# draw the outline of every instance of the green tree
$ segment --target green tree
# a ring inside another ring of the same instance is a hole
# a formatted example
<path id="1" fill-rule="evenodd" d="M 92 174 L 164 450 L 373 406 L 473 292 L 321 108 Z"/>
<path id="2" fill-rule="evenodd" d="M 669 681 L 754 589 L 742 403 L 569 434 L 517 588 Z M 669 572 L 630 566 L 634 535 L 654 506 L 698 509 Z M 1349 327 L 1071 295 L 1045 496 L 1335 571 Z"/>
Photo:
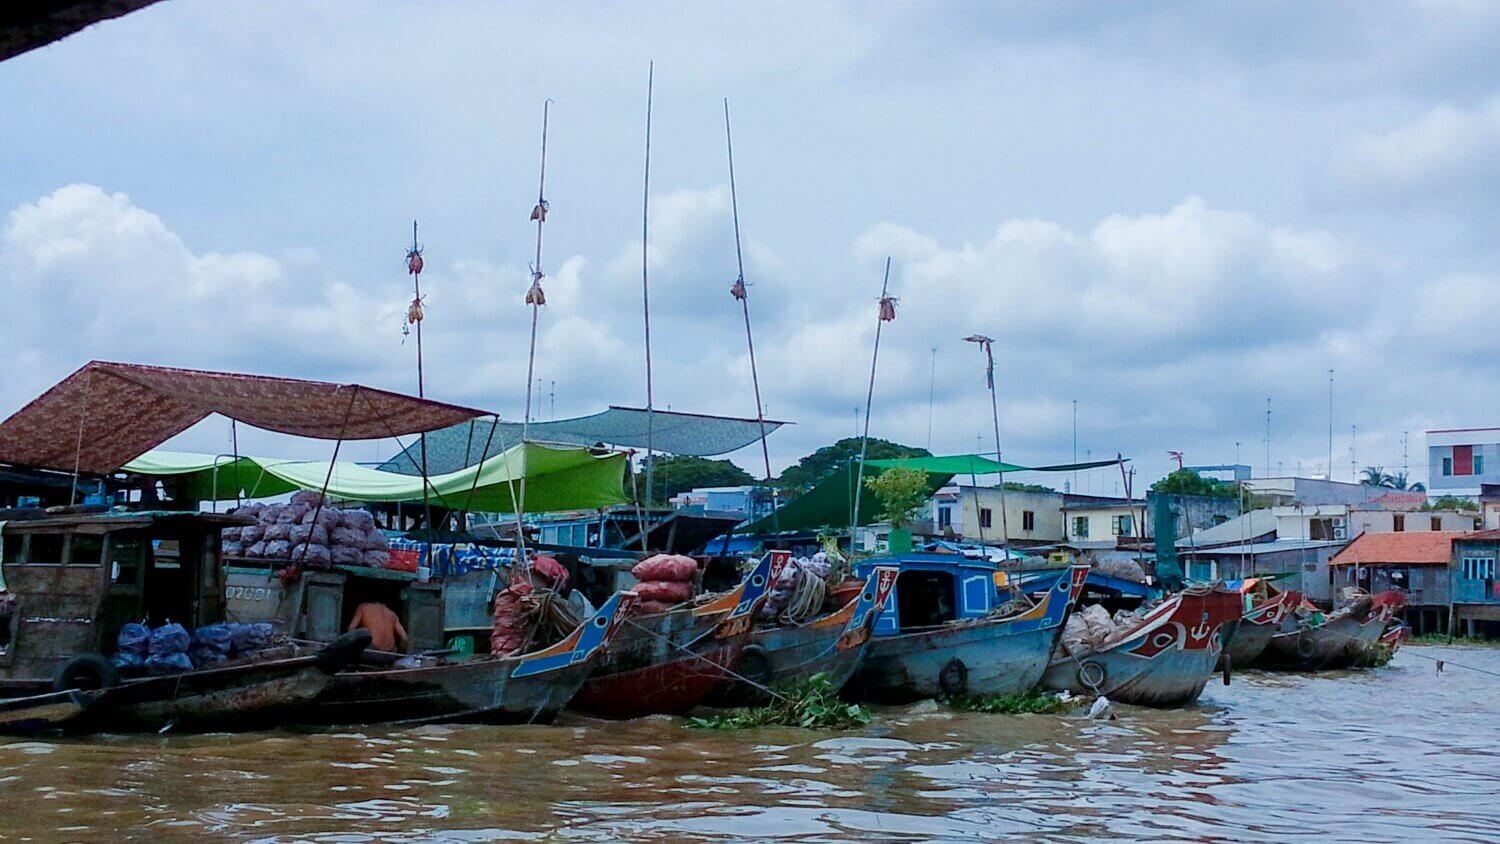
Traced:
<path id="1" fill-rule="evenodd" d="M 860 454 L 860 438 L 846 438 L 816 450 L 782 472 L 777 481 L 778 486 L 791 497 L 799 495 L 836 470 L 843 469 Z M 868 443 L 867 460 L 931 456 L 928 450 L 904 445 L 872 437 Z"/>
<path id="2" fill-rule="evenodd" d="M 1222 498 L 1236 498 L 1239 493 L 1238 486 L 1233 483 L 1204 477 L 1190 469 L 1178 469 L 1150 486 L 1150 490 L 1158 494 L 1179 495 L 1195 495 Z"/>
<path id="3" fill-rule="evenodd" d="M 1476 512 L 1480 509 L 1477 504 L 1467 499 L 1450 496 L 1442 496 L 1424 506 L 1424 509 L 1437 511 L 1442 510 Z"/>
<path id="4" fill-rule="evenodd" d="M 651 499 L 654 503 L 663 504 L 677 494 L 701 487 L 736 486 L 754 484 L 758 481 L 731 461 L 706 459 L 701 457 L 680 455 L 659 455 L 654 459 L 653 484 Z M 643 470 L 637 474 L 639 488 L 644 491 L 646 474 Z"/>
<path id="5" fill-rule="evenodd" d="M 929 487 L 927 473 L 916 469 L 902 468 L 890 468 L 864 480 L 865 485 L 883 506 L 879 517 L 896 529 L 904 528 L 910 525 L 917 511 L 929 498 Z"/>

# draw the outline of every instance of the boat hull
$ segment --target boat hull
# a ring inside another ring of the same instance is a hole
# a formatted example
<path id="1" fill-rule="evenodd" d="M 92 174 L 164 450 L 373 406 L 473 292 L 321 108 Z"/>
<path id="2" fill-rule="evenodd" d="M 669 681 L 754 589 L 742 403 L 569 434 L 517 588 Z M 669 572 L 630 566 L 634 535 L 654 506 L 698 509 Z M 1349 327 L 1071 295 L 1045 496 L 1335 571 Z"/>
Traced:
<path id="1" fill-rule="evenodd" d="M 839 647 L 843 632 L 841 627 L 809 627 L 781 627 L 756 629 L 732 668 L 735 676 L 726 676 L 706 701 L 712 706 L 750 706 L 764 704 L 770 697 L 761 687 L 775 687 L 794 683 L 821 674 L 835 690 L 843 688 L 858 667 L 868 639 L 846 648 Z"/>
<path id="2" fill-rule="evenodd" d="M 1348 667 L 1380 638 L 1386 626 L 1386 619 L 1377 615 L 1363 621 L 1348 616 L 1332 619 L 1313 627 L 1300 626 L 1273 636 L 1261 660 L 1266 667 L 1294 670 L 1315 670 Z"/>
<path id="3" fill-rule="evenodd" d="M 570 704 L 571 708 L 595 716 L 614 719 L 629 719 L 654 714 L 684 714 L 700 704 L 726 676 L 726 671 L 740 654 L 748 640 L 748 633 L 741 634 L 695 647 L 676 658 L 630 669 L 595 675 L 584 682 Z"/>
<path id="4" fill-rule="evenodd" d="M 1063 648 L 1055 655 L 1042 680 L 1043 688 L 1080 694 L 1098 694 L 1120 702 L 1143 706 L 1170 707 L 1193 703 L 1201 694 L 1219 661 L 1226 627 L 1238 621 L 1243 610 L 1239 594 L 1218 588 L 1184 590 L 1158 607 L 1134 628 L 1099 648 L 1071 655 Z"/>
<path id="5" fill-rule="evenodd" d="M 333 676 L 311 656 L 231 668 L 209 669 L 132 681 L 105 690 L 93 704 L 66 726 L 70 729 L 141 731 L 157 731 L 167 728 L 188 731 L 256 729 L 283 723 L 292 713 L 321 694 L 332 683 Z"/>
<path id="6" fill-rule="evenodd" d="M 70 690 L 64 691 L 0 700 L 0 733 L 26 733 L 56 730 L 64 728 L 94 703 L 98 696 L 97 692 Z"/>
<path id="7" fill-rule="evenodd" d="M 299 722 L 318 725 L 382 723 L 430 723 L 448 721 L 467 721 L 502 724 L 551 722 L 568 703 L 594 667 L 590 660 L 558 670 L 526 677 L 513 677 L 519 659 L 482 657 L 460 662 L 410 668 L 389 668 L 350 671 L 336 675 L 329 687 L 298 715 Z"/>
<path id="8" fill-rule="evenodd" d="M 1266 649 L 1276 632 L 1276 628 L 1270 625 L 1249 623 L 1242 620 L 1222 653 L 1217 666 L 1220 670 L 1242 668 L 1247 667 L 1260 657 Z"/>

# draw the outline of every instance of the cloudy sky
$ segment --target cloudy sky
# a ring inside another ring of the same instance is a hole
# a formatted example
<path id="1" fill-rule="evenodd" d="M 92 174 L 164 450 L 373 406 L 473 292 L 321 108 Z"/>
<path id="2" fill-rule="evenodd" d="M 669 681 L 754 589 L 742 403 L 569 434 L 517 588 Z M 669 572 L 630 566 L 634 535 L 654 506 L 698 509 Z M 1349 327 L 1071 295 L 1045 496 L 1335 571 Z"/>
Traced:
<path id="1" fill-rule="evenodd" d="M 1334 477 L 1349 477 L 1352 425 L 1359 465 L 1401 466 L 1405 430 L 1420 479 L 1425 428 L 1500 424 L 1500 334 L 1485 315 L 1499 292 L 1496 191 L 1500 191 L 1500 6 L 1475 0 L 1335 3 L 585 3 L 166 2 L 1 65 L 0 294 L 9 306 L 0 412 L 8 413 L 91 357 L 344 380 L 414 391 L 414 350 L 399 329 L 409 291 L 402 255 L 417 217 L 426 251 L 428 393 L 520 418 L 524 393 L 528 286 L 542 100 L 552 98 L 545 289 L 537 369 L 561 416 L 644 401 L 640 274 L 641 166 L 647 61 L 656 62 L 650 241 L 656 402 L 679 410 L 754 415 L 740 313 L 726 289 L 735 274 L 721 98 L 732 101 L 739 197 L 765 401 L 772 416 L 799 423 L 771 438 L 776 468 L 853 429 L 866 389 L 882 263 L 890 255 L 901 317 L 884 331 L 871 434 L 926 446 L 945 453 L 992 447 L 981 357 L 965 334 L 995 335 L 1005 455 L 1022 464 L 1069 460 L 1076 399 L 1080 456 L 1126 453 L 1149 482 L 1180 449 L 1191 463 L 1266 463 L 1265 406 L 1272 399 L 1271 470 L 1324 472 L 1328 449 L 1327 370 L 1335 369 Z M 224 422 L 208 422 L 175 444 L 216 451 L 227 437 Z M 327 448 L 265 437 L 250 448 L 304 456 Z M 1114 492 L 1112 474 L 1083 479 L 1085 491 Z M 388 443 L 359 446 L 361 460 L 391 450 Z M 757 453 L 733 455 L 754 471 Z"/>

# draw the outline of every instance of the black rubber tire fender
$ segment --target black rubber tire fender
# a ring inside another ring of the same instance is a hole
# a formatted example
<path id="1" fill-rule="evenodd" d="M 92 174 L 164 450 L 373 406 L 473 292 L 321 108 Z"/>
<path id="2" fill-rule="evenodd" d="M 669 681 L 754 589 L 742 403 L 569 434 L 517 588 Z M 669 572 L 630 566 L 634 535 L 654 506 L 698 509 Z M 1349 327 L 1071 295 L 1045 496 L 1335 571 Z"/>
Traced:
<path id="1" fill-rule="evenodd" d="M 1104 665 L 1097 661 L 1090 660 L 1079 663 L 1077 672 L 1080 686 L 1091 694 L 1097 694 L 1105 685 L 1108 679 L 1108 672 Z"/>
<path id="2" fill-rule="evenodd" d="M 371 644 L 371 633 L 363 628 L 343 634 L 333 642 L 325 646 L 318 654 L 316 660 L 317 667 L 322 671 L 329 674 L 336 673 L 356 661 Z"/>
<path id="3" fill-rule="evenodd" d="M 1315 651 L 1315 646 L 1310 636 L 1306 634 L 1299 636 L 1296 647 L 1297 654 L 1300 662 L 1304 665 L 1309 664 L 1313 659 Z"/>
<path id="4" fill-rule="evenodd" d="M 59 692 L 73 690 L 91 691 L 111 688 L 119 684 L 119 676 L 116 667 L 100 654 L 83 654 L 73 658 L 63 665 L 54 676 L 53 689 Z"/>
<path id="5" fill-rule="evenodd" d="M 733 671 L 743 679 L 738 682 L 748 681 L 759 686 L 770 687 L 774 678 L 774 668 L 765 647 L 755 644 L 745 646 L 733 667 Z"/>
<path id="6" fill-rule="evenodd" d="M 960 659 L 955 657 L 945 664 L 940 671 L 938 677 L 938 684 L 943 693 L 950 696 L 961 695 L 967 693 L 969 672 L 967 665 Z"/>

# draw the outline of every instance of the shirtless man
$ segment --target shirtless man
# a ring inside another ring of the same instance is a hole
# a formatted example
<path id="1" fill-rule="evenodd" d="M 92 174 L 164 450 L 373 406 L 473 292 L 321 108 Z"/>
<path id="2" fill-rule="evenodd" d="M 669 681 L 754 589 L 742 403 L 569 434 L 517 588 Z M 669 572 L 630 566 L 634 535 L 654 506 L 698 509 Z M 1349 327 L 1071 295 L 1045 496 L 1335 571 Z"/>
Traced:
<path id="1" fill-rule="evenodd" d="M 359 605 L 348 627 L 349 632 L 362 628 L 369 631 L 371 638 L 371 650 L 402 653 L 406 651 L 408 643 L 408 636 L 395 612 L 380 602 L 367 602 Z"/>

